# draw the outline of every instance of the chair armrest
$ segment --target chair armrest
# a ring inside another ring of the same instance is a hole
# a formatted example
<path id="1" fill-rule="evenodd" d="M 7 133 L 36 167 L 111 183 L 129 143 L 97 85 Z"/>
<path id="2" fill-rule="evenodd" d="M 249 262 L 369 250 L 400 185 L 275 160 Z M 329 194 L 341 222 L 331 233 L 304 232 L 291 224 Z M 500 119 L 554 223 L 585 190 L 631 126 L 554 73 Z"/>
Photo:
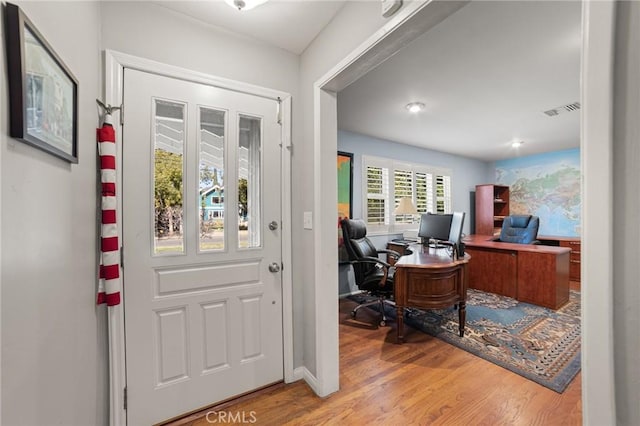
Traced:
<path id="1" fill-rule="evenodd" d="M 394 257 L 396 260 L 400 258 L 402 255 L 398 252 L 394 250 L 386 249 L 380 249 L 376 251 L 379 254 L 388 254 Z"/>
<path id="2" fill-rule="evenodd" d="M 382 266 L 383 275 L 379 283 L 379 287 L 384 287 L 388 278 L 389 274 L 389 270 L 394 267 L 388 263 L 383 261 L 378 258 L 367 256 L 350 262 L 351 264 L 360 263 L 370 263 L 380 265 Z"/>
<path id="3" fill-rule="evenodd" d="M 378 264 L 382 266 L 387 269 L 393 267 L 390 264 L 378 258 L 374 257 L 366 256 L 350 262 L 351 263 L 369 263 Z"/>

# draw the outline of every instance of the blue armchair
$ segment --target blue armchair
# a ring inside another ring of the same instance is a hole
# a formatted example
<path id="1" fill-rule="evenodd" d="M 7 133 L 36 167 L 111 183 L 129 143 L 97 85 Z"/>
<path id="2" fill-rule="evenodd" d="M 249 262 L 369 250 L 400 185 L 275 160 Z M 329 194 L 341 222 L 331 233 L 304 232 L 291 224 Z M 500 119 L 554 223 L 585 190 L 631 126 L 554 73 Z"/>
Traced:
<path id="1" fill-rule="evenodd" d="M 499 241 L 512 243 L 527 244 L 538 244 L 537 237 L 539 225 L 539 219 L 537 216 L 527 215 L 511 215 L 504 218 Z"/>

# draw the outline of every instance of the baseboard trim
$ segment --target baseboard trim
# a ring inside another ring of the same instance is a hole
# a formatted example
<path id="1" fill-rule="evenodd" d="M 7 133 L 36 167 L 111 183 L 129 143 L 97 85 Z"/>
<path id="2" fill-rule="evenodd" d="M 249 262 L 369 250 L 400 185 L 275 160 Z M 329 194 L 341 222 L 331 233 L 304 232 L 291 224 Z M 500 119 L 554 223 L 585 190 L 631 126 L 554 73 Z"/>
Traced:
<path id="1" fill-rule="evenodd" d="M 292 383 L 301 380 L 305 378 L 305 372 L 306 368 L 304 367 L 298 367 L 293 370 L 292 380 L 286 383 Z"/>
<path id="2" fill-rule="evenodd" d="M 305 367 L 301 367 L 295 370 L 301 370 L 302 374 L 303 374 L 303 378 L 308 385 L 309 385 L 316 395 L 322 395 L 321 386 L 318 379 Z"/>

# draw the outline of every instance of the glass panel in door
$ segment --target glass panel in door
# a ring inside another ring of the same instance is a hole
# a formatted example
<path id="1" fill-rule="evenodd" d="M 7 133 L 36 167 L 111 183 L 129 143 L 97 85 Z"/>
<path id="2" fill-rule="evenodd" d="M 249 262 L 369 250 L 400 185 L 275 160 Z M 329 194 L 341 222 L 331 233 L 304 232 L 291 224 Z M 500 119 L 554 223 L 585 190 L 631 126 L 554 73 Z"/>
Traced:
<path id="1" fill-rule="evenodd" d="M 261 174 L 261 131 L 262 119 L 255 117 L 239 115 L 238 156 L 238 247 L 243 248 L 261 247 L 261 202 L 260 198 Z M 274 191 L 279 191 L 279 188 L 274 188 Z"/>
<path id="2" fill-rule="evenodd" d="M 225 248 L 225 187 L 224 183 L 225 175 L 224 167 L 225 163 L 225 111 L 203 107 L 199 107 L 199 126 L 198 130 L 199 150 L 199 251 L 216 250 L 221 250 Z"/>
<path id="3" fill-rule="evenodd" d="M 153 231 L 154 239 L 154 254 L 184 254 L 183 204 L 184 194 L 184 161 L 185 139 L 185 104 L 162 100 L 154 99 L 154 127 L 153 136 L 154 144 L 153 148 L 154 166 L 154 227 Z"/>

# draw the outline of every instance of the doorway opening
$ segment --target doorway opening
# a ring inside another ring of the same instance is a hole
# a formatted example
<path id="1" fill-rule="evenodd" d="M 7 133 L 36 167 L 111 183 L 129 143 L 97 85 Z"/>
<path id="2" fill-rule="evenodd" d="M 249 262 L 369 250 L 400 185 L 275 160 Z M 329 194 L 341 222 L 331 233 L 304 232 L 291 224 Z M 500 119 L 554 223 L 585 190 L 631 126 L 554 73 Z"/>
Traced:
<path id="1" fill-rule="evenodd" d="M 583 104 L 581 124 L 581 159 L 583 175 L 582 192 L 583 211 L 582 254 L 583 258 L 582 281 L 583 342 L 582 363 L 583 385 L 583 420 L 600 419 L 604 423 L 615 418 L 613 396 L 613 365 L 612 342 L 598 344 L 598 336 L 609 336 L 612 325 L 611 274 L 612 269 L 611 228 L 601 224 L 611 224 L 611 210 L 598 208 L 598 199 L 610 189 L 612 181 L 610 119 L 612 83 L 611 66 L 613 55 L 614 4 L 588 2 L 583 4 L 583 56 L 581 60 L 581 100 Z M 317 315 L 336 317 L 335 327 L 317 327 L 316 345 L 317 393 L 325 395 L 338 390 L 337 300 L 338 296 L 338 258 L 334 235 L 337 199 L 335 166 L 337 147 L 337 93 L 385 60 L 407 42 L 401 35 L 422 34 L 452 14 L 455 10 L 442 11 L 442 1 L 419 5 L 410 13 L 390 23 L 369 40 L 369 44 L 348 56 L 317 81 L 314 87 L 315 122 L 314 147 L 314 214 L 318 219 L 314 233 L 315 241 L 316 265 L 323 265 L 315 271 L 316 323 L 326 325 Z M 608 245 L 605 250 L 594 241 L 606 241 Z M 592 379 L 598 386 L 587 386 Z M 605 374 L 598 370 L 605 365 Z"/>

